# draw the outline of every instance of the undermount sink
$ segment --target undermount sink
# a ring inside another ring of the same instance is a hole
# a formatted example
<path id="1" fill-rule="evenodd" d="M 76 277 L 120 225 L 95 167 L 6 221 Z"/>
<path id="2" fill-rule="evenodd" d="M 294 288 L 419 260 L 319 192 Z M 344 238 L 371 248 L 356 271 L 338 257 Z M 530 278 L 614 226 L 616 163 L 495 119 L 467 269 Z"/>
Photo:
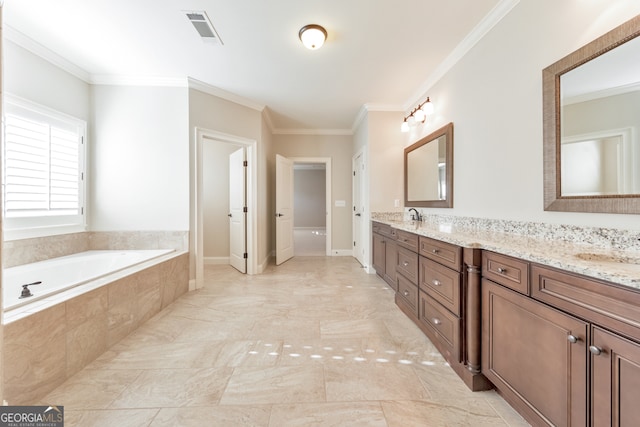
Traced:
<path id="1" fill-rule="evenodd" d="M 614 255 L 603 254 L 593 253 L 579 253 L 575 255 L 575 257 L 582 260 L 598 262 L 616 263 L 631 264 L 640 264 L 640 256 Z"/>

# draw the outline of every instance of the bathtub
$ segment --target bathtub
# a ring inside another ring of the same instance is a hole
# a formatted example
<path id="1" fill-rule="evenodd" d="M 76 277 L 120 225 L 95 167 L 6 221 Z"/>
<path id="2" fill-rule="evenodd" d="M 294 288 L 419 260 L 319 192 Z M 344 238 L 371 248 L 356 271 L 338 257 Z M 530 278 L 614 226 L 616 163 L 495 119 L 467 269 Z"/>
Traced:
<path id="1" fill-rule="evenodd" d="M 109 251 L 91 251 L 5 269 L 3 287 L 5 305 L 3 335 L 3 398 L 12 405 L 28 405 L 39 401 L 53 389 L 78 372 L 188 291 L 189 285 L 189 252 L 184 250 L 113 250 Z M 33 297 L 19 299 L 23 284 L 38 281 L 43 284 L 30 286 Z"/>
<path id="2" fill-rule="evenodd" d="M 149 261 L 162 257 L 173 252 L 173 248 L 164 250 L 92 250 L 71 255 L 4 269 L 3 284 L 3 307 L 6 312 L 53 296 L 89 283 L 94 283 L 100 279 Z M 23 285 L 37 283 L 41 283 L 27 286 L 32 296 L 21 298 Z"/>

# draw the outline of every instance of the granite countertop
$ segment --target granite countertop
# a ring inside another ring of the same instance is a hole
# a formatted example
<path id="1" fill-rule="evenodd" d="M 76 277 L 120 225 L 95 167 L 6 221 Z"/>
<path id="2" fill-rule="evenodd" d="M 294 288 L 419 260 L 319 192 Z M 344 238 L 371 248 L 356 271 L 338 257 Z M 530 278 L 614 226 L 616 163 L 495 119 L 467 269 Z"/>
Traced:
<path id="1" fill-rule="evenodd" d="M 595 245 L 558 239 L 553 236 L 528 236 L 450 223 L 442 223 L 411 221 L 386 218 L 373 218 L 374 221 L 390 225 L 394 228 L 407 231 L 467 248 L 477 248 L 487 250 L 537 263 L 640 290 L 640 251 L 605 248 Z"/>

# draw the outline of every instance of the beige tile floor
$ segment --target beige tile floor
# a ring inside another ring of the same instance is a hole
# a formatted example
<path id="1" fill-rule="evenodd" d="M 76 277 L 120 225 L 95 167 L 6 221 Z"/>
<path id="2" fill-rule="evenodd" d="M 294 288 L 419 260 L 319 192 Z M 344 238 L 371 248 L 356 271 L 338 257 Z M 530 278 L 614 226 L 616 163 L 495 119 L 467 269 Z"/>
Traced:
<path id="1" fill-rule="evenodd" d="M 294 256 L 326 256 L 326 229 L 322 228 L 313 229 L 294 229 L 293 235 L 294 247 Z"/>
<path id="2" fill-rule="evenodd" d="M 493 391 L 472 393 L 465 387 L 422 333 L 394 304 L 392 292 L 380 278 L 366 274 L 353 258 L 297 257 L 280 266 L 270 266 L 264 274 L 256 276 L 241 275 L 228 266 L 206 266 L 206 287 L 182 297 L 50 394 L 40 403 L 65 405 L 65 426 L 263 426 L 276 427 L 299 426 L 377 426 L 400 427 L 423 426 L 523 426 L 528 425 Z"/>

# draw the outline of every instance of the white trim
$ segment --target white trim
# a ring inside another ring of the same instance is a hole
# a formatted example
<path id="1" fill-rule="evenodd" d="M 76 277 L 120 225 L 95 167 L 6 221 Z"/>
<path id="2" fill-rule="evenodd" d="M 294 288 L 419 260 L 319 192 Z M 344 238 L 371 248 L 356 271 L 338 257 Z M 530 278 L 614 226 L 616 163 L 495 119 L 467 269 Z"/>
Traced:
<path id="1" fill-rule="evenodd" d="M 472 30 L 453 50 L 437 68 L 431 73 L 427 79 L 418 89 L 415 96 L 411 97 L 405 104 L 403 110 L 408 111 L 416 104 L 422 101 L 426 97 L 428 90 L 432 88 L 445 74 L 453 68 L 455 64 L 467 54 L 484 36 L 508 14 L 515 6 L 519 4 L 520 0 L 501 0 Z"/>
<path id="2" fill-rule="evenodd" d="M 46 47 L 9 25 L 3 22 L 2 34 L 3 38 L 19 46 L 65 71 L 85 82 L 90 83 L 90 73 Z"/>
<path id="3" fill-rule="evenodd" d="M 195 265 L 195 288 L 198 289 L 204 286 L 204 262 L 203 211 L 202 207 L 203 197 L 202 154 L 204 140 L 209 140 L 235 144 L 246 147 L 248 164 L 247 173 L 247 251 L 248 255 L 247 264 L 247 274 L 257 274 L 258 270 L 257 258 L 258 254 L 257 229 L 258 212 L 257 179 L 257 140 L 250 139 L 198 127 L 195 127 L 195 152 L 193 168 L 194 172 L 194 209 L 192 213 L 195 241 L 194 249 Z"/>
<path id="4" fill-rule="evenodd" d="M 261 112 L 265 109 L 265 105 L 261 104 L 249 99 L 214 86 L 190 77 L 187 78 L 188 87 L 191 89 L 197 90 L 235 103 L 249 108 Z"/>
<path id="5" fill-rule="evenodd" d="M 289 159 L 293 161 L 294 165 L 297 163 L 321 163 L 325 164 L 325 189 L 326 227 L 326 255 L 330 256 L 332 252 L 332 197 L 331 193 L 332 185 L 332 159 L 329 157 L 289 157 Z"/>
<path id="6" fill-rule="evenodd" d="M 141 86 L 164 87 L 170 87 L 185 88 L 189 86 L 186 78 L 172 77 L 157 77 L 147 76 L 125 75 L 92 74 L 88 82 L 93 85 L 98 85 L 129 86 Z"/>
<path id="7" fill-rule="evenodd" d="M 349 136 L 353 135 L 352 129 L 289 129 L 275 128 L 273 130 L 273 134 L 280 135 L 318 135 Z"/>

